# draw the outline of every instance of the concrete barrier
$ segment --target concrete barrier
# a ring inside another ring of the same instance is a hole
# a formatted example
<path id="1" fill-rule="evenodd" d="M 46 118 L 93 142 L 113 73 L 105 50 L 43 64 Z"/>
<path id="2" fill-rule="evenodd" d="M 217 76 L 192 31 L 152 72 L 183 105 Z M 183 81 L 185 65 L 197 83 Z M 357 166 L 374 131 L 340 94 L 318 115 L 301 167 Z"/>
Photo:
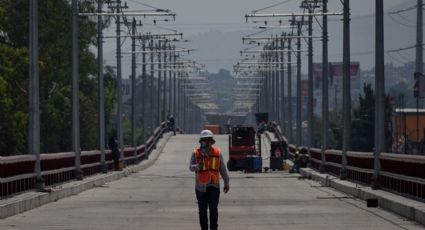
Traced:
<path id="1" fill-rule="evenodd" d="M 369 199 L 374 198 L 378 200 L 378 206 L 383 209 L 415 221 L 425 226 L 425 203 L 417 201 L 388 192 L 381 190 L 373 190 L 369 187 L 362 186 L 345 180 L 340 180 L 339 178 L 329 175 L 325 174 L 321 174 L 313 169 L 304 168 L 300 170 L 300 174 L 308 178 L 318 182 L 323 185 L 330 187 L 347 194 L 360 199 L 365 200 Z"/>
<path id="2" fill-rule="evenodd" d="M 101 186 L 107 183 L 120 179 L 129 175 L 132 173 L 136 173 L 149 167 L 155 163 L 170 137 L 171 137 L 171 133 L 164 133 L 163 138 L 158 141 L 157 148 L 153 150 L 149 156 L 149 158 L 136 165 L 129 166 L 122 171 L 113 171 L 106 174 L 98 174 L 85 178 L 81 181 L 74 181 L 50 188 L 43 192 L 26 192 L 8 199 L 0 200 L 0 220 L 41 206 L 48 203 L 57 201 L 70 196 L 75 195 L 92 188 Z"/>

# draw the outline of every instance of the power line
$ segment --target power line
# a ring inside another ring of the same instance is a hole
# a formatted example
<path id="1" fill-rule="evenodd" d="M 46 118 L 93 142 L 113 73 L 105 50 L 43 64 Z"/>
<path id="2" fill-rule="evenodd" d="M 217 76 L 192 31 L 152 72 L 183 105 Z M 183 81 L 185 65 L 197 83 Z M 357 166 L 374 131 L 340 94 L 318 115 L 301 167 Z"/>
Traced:
<path id="1" fill-rule="evenodd" d="M 412 5 L 414 6 L 411 6 L 407 8 L 400 10 L 390 12 L 387 14 L 398 14 L 408 11 L 413 10 L 417 8 L 417 5 Z M 423 7 L 423 4 L 422 5 Z"/>
<path id="2" fill-rule="evenodd" d="M 402 48 L 392 50 L 388 50 L 387 53 L 397 52 L 405 50 L 409 50 L 410 49 L 416 48 L 416 45 L 411 45 L 413 46 L 410 46 Z"/>
<path id="3" fill-rule="evenodd" d="M 392 54 L 387 52 L 386 54 L 389 55 L 387 56 L 399 63 L 402 64 L 406 63 L 406 61 L 403 61 L 399 59 L 394 57 Z"/>
<path id="4" fill-rule="evenodd" d="M 154 6 L 144 3 L 134 0 L 128 0 L 131 2 L 141 5 L 154 9 L 158 10 L 161 8 L 155 7 Z"/>
<path id="5" fill-rule="evenodd" d="M 289 2 L 294 1 L 292 0 L 287 0 L 282 2 L 281 2 L 265 7 L 260 9 L 254 10 L 253 9 L 252 13 L 256 13 L 256 12 L 272 8 L 277 6 L 282 5 Z"/>
<path id="6" fill-rule="evenodd" d="M 390 19 L 391 19 L 398 24 L 408 27 L 417 27 L 415 25 L 411 25 L 398 21 L 400 20 L 395 19 L 394 15 L 390 14 L 389 13 Z"/>

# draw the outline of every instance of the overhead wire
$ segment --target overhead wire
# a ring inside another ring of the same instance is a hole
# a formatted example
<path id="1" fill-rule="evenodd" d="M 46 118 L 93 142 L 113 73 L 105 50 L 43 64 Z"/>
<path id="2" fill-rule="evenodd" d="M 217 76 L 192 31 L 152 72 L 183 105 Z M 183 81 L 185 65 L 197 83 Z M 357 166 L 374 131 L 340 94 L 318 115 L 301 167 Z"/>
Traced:
<path id="1" fill-rule="evenodd" d="M 417 8 L 417 4 L 414 5 L 404 9 L 390 12 L 387 14 L 398 14 L 412 10 L 416 9 Z M 423 7 L 423 4 L 422 5 Z"/>
<path id="2" fill-rule="evenodd" d="M 136 0 L 128 0 L 128 1 L 141 5 L 151 8 L 156 10 L 160 10 L 161 8 L 156 7 L 145 3 L 140 2 Z"/>
<path id="3" fill-rule="evenodd" d="M 283 1 L 269 6 L 259 9 L 251 11 L 253 12 L 251 13 L 257 13 L 257 12 L 272 8 L 276 7 L 277 6 L 285 4 L 294 0 L 285 0 L 287 1 Z"/>

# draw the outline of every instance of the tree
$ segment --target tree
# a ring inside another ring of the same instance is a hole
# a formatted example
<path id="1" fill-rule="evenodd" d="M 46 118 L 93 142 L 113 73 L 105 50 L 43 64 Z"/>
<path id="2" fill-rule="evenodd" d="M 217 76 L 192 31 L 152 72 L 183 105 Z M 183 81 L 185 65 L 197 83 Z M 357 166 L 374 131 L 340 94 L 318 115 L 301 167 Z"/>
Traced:
<path id="1" fill-rule="evenodd" d="M 368 152 L 373 151 L 374 147 L 374 135 L 375 113 L 375 95 L 373 90 L 371 84 L 364 84 L 363 91 L 364 95 L 359 95 L 359 107 L 354 108 L 353 118 L 351 124 L 352 129 L 351 138 L 351 149 L 354 151 L 361 151 Z M 385 122 L 387 129 L 385 133 L 386 135 L 386 142 L 387 150 L 391 145 L 392 141 L 391 128 L 392 112 L 392 108 L 390 102 L 389 96 L 386 96 L 385 111 Z"/>
<path id="2" fill-rule="evenodd" d="M 70 151 L 71 145 L 71 8 L 68 0 L 44 0 L 39 2 L 39 55 L 41 140 L 41 152 L 49 152 Z M 26 147 L 28 90 L 28 42 L 29 0 L 0 0 L 0 131 L 1 139 L 0 148 L 0 154 L 8 154 L 26 153 Z M 78 39 L 79 47 L 79 67 L 81 146 L 84 150 L 97 148 L 97 100 L 96 58 L 89 48 L 95 45 L 96 31 L 96 23 L 86 17 L 78 17 L 79 29 Z M 105 73 L 105 114 L 108 118 L 116 100 L 114 95 L 115 85 L 109 82 L 114 81 L 114 75 L 112 71 Z M 79 7 L 82 12 L 93 11 L 95 7 L 95 0 L 80 2 Z M 104 120 L 109 123 L 109 118 Z"/>
<path id="3" fill-rule="evenodd" d="M 26 129 L 28 121 L 26 112 L 27 106 L 25 95 L 26 95 L 27 83 L 23 76 L 26 76 L 28 61 L 28 53 L 26 49 L 16 49 L 0 44 L 0 127 L 0 155 L 11 155 L 25 151 L 26 147 Z"/>

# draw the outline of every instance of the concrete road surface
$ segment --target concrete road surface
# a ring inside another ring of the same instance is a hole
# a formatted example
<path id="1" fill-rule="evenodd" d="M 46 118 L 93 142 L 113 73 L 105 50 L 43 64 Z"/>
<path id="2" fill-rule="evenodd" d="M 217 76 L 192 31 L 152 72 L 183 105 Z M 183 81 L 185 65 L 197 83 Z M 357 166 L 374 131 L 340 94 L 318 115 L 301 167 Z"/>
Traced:
<path id="1" fill-rule="evenodd" d="M 189 158 L 194 147 L 197 143 L 197 135 L 181 135 L 171 138 L 155 164 L 144 171 L 132 175 L 128 177 L 82 193 L 0 221 L 0 230 L 23 229 L 66 229 L 133 230 L 199 229 L 197 207 L 194 190 L 194 174 L 188 171 Z M 298 178 L 299 174 L 291 174 L 279 172 L 256 174 L 246 174 L 238 172 L 231 172 L 230 190 L 228 194 L 221 193 L 219 209 L 219 221 L 220 229 L 228 230 L 289 229 L 336 229 L 340 230 L 359 229 L 389 230 L 394 229 L 423 229 L 422 226 L 382 210 L 374 208 L 367 208 L 364 202 L 349 197 L 311 181 Z M 216 145 L 220 146 L 227 162 L 228 155 L 227 146 L 227 136 L 218 136 Z"/>

